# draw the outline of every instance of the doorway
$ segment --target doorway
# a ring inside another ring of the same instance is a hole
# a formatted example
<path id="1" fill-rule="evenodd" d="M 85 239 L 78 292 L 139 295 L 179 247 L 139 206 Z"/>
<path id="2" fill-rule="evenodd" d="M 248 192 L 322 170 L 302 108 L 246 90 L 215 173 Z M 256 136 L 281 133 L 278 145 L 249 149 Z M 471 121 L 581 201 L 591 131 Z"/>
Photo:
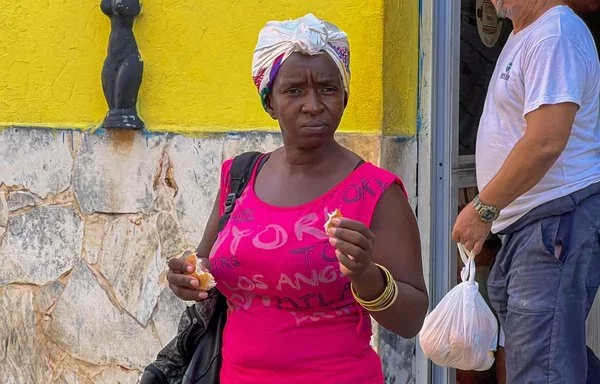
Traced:
<path id="1" fill-rule="evenodd" d="M 494 7 L 490 0 L 434 0 L 434 21 L 432 49 L 433 53 L 432 138 L 432 181 L 431 190 L 433 219 L 431 224 L 432 244 L 432 300 L 435 305 L 444 293 L 454 286 L 460 278 L 461 261 L 450 238 L 452 225 L 460 209 L 477 195 L 475 168 L 475 151 L 477 130 L 490 79 L 498 57 L 512 29 L 510 20 L 497 18 Z M 432 383 L 483 384 L 503 384 L 503 357 L 500 349 L 496 364 L 487 372 L 463 372 L 431 366 Z M 478 258 L 478 271 L 477 278 L 482 296 L 487 300 L 486 287 L 488 274 L 499 248 L 499 240 L 491 235 L 486 244 L 484 258 Z M 600 297 L 597 297 L 595 306 L 590 315 L 588 327 L 588 343 L 596 352 L 600 353 Z M 599 47 L 600 43 L 600 10 L 591 10 L 583 8 L 576 10 L 591 30 Z"/>
<path id="2" fill-rule="evenodd" d="M 453 127 L 453 143 L 452 188 L 455 192 L 453 201 L 454 217 L 478 194 L 475 171 L 475 152 L 477 131 L 485 100 L 488 86 L 494 70 L 496 62 L 512 30 L 512 23 L 507 19 L 498 18 L 494 6 L 490 0 L 461 0 L 460 9 L 460 33 L 459 54 L 458 117 L 457 126 Z M 494 364 L 489 370 L 482 372 L 456 370 L 455 380 L 457 384 L 505 384 L 505 379 L 503 347 L 499 347 Z M 478 257 L 476 280 L 481 294 L 489 305 L 487 293 L 487 278 L 500 247 L 500 239 L 492 234 L 486 242 L 483 251 Z M 460 282 L 460 271 L 462 267 L 459 254 L 454 252 L 456 271 L 455 283 Z"/>

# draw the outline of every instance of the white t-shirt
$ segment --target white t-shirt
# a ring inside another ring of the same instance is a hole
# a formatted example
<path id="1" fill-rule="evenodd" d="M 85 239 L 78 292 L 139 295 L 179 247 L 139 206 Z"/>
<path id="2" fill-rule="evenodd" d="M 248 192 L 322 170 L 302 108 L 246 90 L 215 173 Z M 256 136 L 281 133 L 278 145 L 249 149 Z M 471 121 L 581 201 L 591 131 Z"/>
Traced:
<path id="1" fill-rule="evenodd" d="M 498 60 L 489 86 L 485 104 L 478 131 L 476 149 L 476 168 L 479 191 L 483 189 L 499 171 L 513 147 L 524 135 L 526 128 L 525 116 L 543 105 L 573 102 L 580 106 L 576 116 L 569 141 L 563 153 L 539 183 L 504 209 L 491 230 L 496 233 L 509 226 L 535 207 L 583 188 L 600 180 L 600 129 L 599 124 L 600 66 L 593 37 L 584 22 L 567 6 L 558 6 L 552 8 L 525 29 L 511 34 Z"/>

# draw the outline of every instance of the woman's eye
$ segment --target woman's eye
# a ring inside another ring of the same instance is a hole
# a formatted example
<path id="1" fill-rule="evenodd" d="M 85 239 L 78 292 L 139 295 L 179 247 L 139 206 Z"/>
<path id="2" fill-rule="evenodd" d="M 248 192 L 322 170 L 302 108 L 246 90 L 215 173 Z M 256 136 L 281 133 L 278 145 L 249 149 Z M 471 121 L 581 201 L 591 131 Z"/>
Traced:
<path id="1" fill-rule="evenodd" d="M 337 89 L 336 87 L 327 87 L 323 89 L 323 92 L 328 93 L 334 93 L 338 90 Z"/>
<path id="2" fill-rule="evenodd" d="M 293 89 L 289 89 L 284 92 L 291 95 L 297 95 L 301 93 L 301 91 L 300 89 L 292 88 Z"/>

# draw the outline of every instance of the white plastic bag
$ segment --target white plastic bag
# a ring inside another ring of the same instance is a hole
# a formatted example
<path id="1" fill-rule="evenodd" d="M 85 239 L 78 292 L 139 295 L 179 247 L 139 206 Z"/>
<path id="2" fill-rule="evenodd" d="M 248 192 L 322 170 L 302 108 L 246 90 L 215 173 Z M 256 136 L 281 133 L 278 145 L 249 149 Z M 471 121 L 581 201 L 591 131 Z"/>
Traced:
<path id="1" fill-rule="evenodd" d="M 437 365 L 466 370 L 484 371 L 489 369 L 494 363 L 494 352 L 497 348 L 498 326 L 497 320 L 478 291 L 478 285 L 475 281 L 476 268 L 473 253 L 468 256 L 463 246 L 459 243 L 459 250 L 462 260 L 465 265 L 461 272 L 462 282 L 452 289 L 426 318 L 420 334 L 420 343 L 425 355 Z"/>

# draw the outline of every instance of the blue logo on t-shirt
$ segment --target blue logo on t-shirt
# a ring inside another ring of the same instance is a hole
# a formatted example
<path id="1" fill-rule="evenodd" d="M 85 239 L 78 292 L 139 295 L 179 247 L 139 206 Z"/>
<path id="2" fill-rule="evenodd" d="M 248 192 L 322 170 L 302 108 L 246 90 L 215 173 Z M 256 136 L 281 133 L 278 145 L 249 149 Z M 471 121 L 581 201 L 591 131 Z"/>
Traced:
<path id="1" fill-rule="evenodd" d="M 512 67 L 512 62 L 511 62 L 506 66 L 505 70 L 500 76 L 501 79 L 508 81 L 510 77 L 510 71 Z"/>

